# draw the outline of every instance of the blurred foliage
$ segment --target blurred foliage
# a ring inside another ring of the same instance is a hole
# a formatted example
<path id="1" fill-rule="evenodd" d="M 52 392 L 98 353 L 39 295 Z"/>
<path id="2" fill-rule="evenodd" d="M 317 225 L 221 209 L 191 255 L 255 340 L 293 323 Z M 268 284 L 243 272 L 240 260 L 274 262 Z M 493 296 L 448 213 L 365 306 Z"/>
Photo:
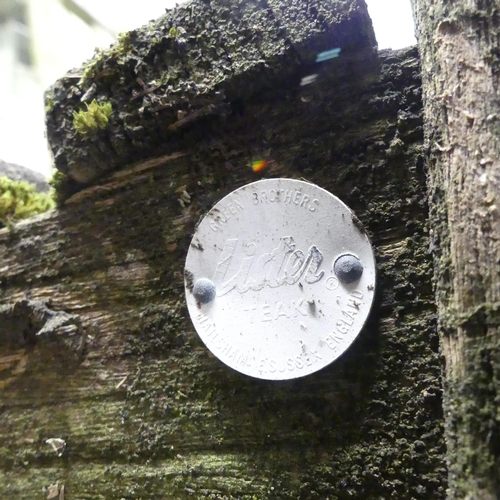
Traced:
<path id="1" fill-rule="evenodd" d="M 112 106 L 110 102 L 99 103 L 94 99 L 90 104 L 86 104 L 87 110 L 85 111 L 81 110 L 77 112 L 73 112 L 73 125 L 77 133 L 84 135 L 88 135 L 96 133 L 99 129 L 103 129 L 107 127 L 109 118 L 112 113 Z"/>
<path id="2" fill-rule="evenodd" d="M 0 228 L 5 227 L 11 227 L 11 225 L 21 219 L 27 218 L 47 211 L 55 207 L 55 203 L 50 193 L 38 193 L 33 185 L 23 181 L 15 181 L 5 177 L 0 177 Z"/>

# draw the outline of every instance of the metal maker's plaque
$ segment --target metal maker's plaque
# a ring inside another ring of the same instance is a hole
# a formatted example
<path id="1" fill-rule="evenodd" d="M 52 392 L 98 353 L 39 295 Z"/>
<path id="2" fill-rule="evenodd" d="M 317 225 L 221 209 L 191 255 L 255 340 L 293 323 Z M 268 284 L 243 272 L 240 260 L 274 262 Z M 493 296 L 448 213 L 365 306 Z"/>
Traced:
<path id="1" fill-rule="evenodd" d="M 359 333 L 369 314 L 375 290 L 375 261 L 370 243 L 357 218 L 345 204 L 324 189 L 303 181 L 287 179 L 271 179 L 254 182 L 235 190 L 215 205 L 198 226 L 187 256 L 185 270 L 186 299 L 191 318 L 200 337 L 213 354 L 230 367 L 249 376 L 272 380 L 292 379 L 313 373 L 334 361 L 349 347 Z"/>

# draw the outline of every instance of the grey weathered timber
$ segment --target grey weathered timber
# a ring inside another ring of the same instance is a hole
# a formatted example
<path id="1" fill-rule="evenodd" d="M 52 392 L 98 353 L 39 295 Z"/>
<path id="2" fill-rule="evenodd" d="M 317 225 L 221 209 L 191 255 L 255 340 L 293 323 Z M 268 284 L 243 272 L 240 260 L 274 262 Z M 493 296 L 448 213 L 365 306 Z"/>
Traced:
<path id="1" fill-rule="evenodd" d="M 71 187 L 90 183 L 100 176 L 133 159 L 149 157 L 154 152 L 164 154 L 178 150 L 183 131 L 198 121 L 213 121 L 241 111 L 241 103 L 260 91 L 271 90 L 283 84 L 298 86 L 301 76 L 314 69 L 318 52 L 341 47 L 344 54 L 358 54 L 363 50 L 372 51 L 376 43 L 364 0 L 253 0 L 223 0 L 213 1 L 193 0 L 140 29 L 124 34 L 110 50 L 97 54 L 79 70 L 70 72 L 46 92 L 47 132 L 58 170 L 66 174 Z M 73 127 L 73 112 L 86 109 L 87 104 L 94 99 L 99 103 L 111 103 L 113 111 L 106 129 L 90 135 L 79 134 Z"/>
<path id="2" fill-rule="evenodd" d="M 445 414 L 451 499 L 500 499 L 500 303 L 500 227 L 499 204 L 500 182 L 500 101 L 500 60 L 498 56 L 500 40 L 500 7 L 497 1 L 470 2 L 466 1 L 445 2 L 430 0 L 414 0 L 423 72 L 429 176 L 430 220 L 435 268 L 435 280 L 441 342 L 446 365 L 444 410 Z"/>
<path id="3" fill-rule="evenodd" d="M 255 90 L 239 97 L 237 111 L 216 119 L 194 121 L 158 156 L 145 145 L 139 162 L 112 152 L 112 173 L 104 158 L 97 161 L 103 177 L 69 197 L 60 209 L 0 231 L 0 312 L 10 331 L 0 328 L 0 497 L 9 499 L 58 497 L 68 499 L 318 499 L 444 499 L 446 486 L 439 358 L 428 239 L 420 71 L 416 49 L 376 54 L 367 45 L 320 66 L 296 66 L 296 79 L 278 70 L 273 85 L 260 85 L 258 77 L 249 70 L 248 82 Z M 333 365 L 302 379 L 276 383 L 248 378 L 229 369 L 212 356 L 198 338 L 188 318 L 183 295 L 183 265 L 192 232 L 199 218 L 218 200 L 237 187 L 261 177 L 305 178 L 336 194 L 356 212 L 375 246 L 379 286 L 372 315 L 354 345 Z M 98 142 L 63 143 L 66 132 L 60 129 L 63 150 L 90 154 Z M 251 161 L 264 158 L 272 161 L 260 175 L 252 172 Z M 315 83 L 300 87 L 301 77 L 318 73 Z M 65 103 L 59 103 L 57 112 L 64 114 Z M 286 2 L 291 13 L 295 2 Z"/>
<path id="4" fill-rule="evenodd" d="M 318 52 L 341 46 L 345 54 L 372 51 L 376 43 L 364 0 L 313 0 L 309 2 L 282 0 L 258 1 L 236 0 L 220 0 L 216 2 L 193 0 L 140 29 L 122 35 L 119 41 L 107 51 L 99 53 L 79 70 L 70 72 L 46 92 L 47 132 L 58 170 L 66 174 L 65 185 L 71 191 L 91 182 L 125 162 L 178 150 L 183 142 L 183 132 L 199 121 L 216 121 L 241 110 L 241 104 L 258 92 L 273 89 L 286 83 L 299 84 L 299 75 L 313 68 Z M 106 130 L 84 137 L 73 128 L 73 112 L 86 109 L 87 104 L 94 99 L 98 102 L 112 104 L 113 112 Z"/>

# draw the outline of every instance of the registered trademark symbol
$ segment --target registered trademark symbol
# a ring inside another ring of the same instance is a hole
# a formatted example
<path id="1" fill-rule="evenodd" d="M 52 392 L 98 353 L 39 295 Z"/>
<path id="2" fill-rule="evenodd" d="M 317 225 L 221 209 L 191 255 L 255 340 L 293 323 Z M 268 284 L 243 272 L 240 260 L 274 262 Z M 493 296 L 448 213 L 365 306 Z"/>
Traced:
<path id="1" fill-rule="evenodd" d="M 247 256 L 252 256 L 255 254 L 257 246 L 255 242 L 250 242 L 248 243 L 244 243 L 243 245 L 244 251 Z"/>
<path id="2" fill-rule="evenodd" d="M 326 285 L 327 289 L 332 291 L 337 289 L 339 286 L 339 280 L 334 276 L 330 276 L 326 281 Z"/>

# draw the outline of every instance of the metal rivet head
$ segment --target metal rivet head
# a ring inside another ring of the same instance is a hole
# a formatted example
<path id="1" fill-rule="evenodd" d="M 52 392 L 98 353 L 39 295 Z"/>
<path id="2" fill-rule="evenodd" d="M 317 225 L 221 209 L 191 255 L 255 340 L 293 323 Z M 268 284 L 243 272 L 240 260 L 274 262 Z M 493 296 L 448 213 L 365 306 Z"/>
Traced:
<path id="1" fill-rule="evenodd" d="M 344 254 L 337 258 L 334 264 L 334 271 L 338 279 L 343 283 L 347 284 L 352 283 L 360 279 L 363 272 L 363 267 L 359 259 L 353 255 L 349 254 Z"/>
<path id="2" fill-rule="evenodd" d="M 193 294 L 197 301 L 202 304 L 206 304 L 210 302 L 215 298 L 216 292 L 216 288 L 214 283 L 210 280 L 206 278 L 201 278 L 196 281 L 193 288 Z"/>

